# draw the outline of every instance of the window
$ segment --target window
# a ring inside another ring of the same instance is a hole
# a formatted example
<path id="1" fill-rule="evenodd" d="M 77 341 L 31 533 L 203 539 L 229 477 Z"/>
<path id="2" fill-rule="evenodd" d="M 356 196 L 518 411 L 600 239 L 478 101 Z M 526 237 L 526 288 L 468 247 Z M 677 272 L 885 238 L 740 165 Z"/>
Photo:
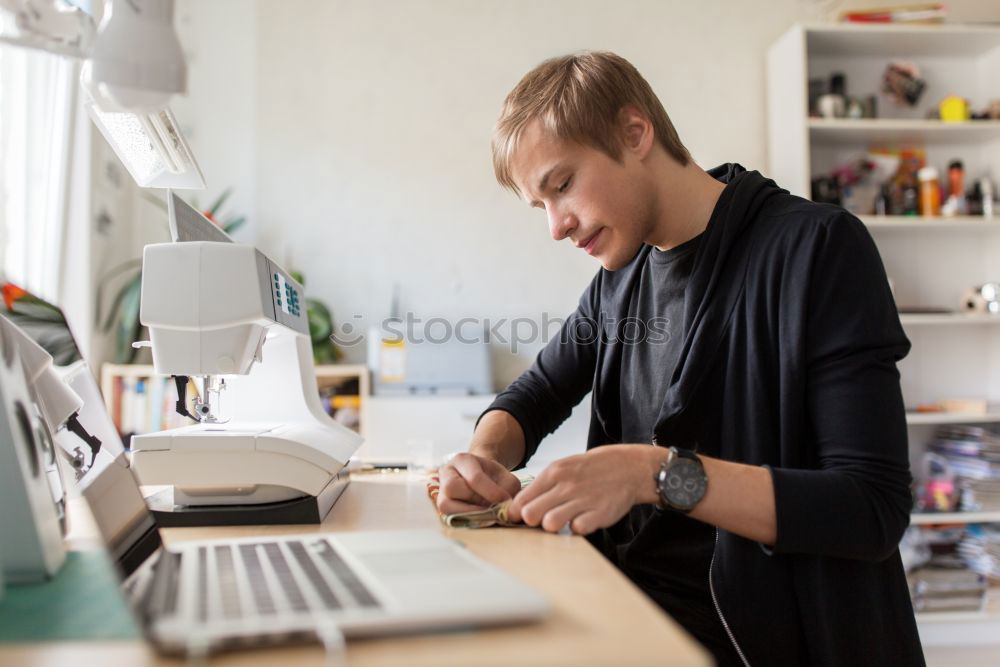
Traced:
<path id="1" fill-rule="evenodd" d="M 0 46 L 0 263 L 0 267 L 7 279 L 49 300 L 59 303 L 69 194 L 72 135 L 79 104 L 77 97 L 79 63 L 71 59 L 35 50 L 10 46 Z"/>

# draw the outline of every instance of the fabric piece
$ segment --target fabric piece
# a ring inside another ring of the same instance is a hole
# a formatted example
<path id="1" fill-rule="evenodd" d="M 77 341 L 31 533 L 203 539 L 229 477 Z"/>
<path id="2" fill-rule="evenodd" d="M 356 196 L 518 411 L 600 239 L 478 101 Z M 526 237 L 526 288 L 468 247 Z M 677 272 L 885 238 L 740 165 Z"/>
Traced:
<path id="1" fill-rule="evenodd" d="M 509 520 L 508 515 L 509 506 L 511 501 L 503 501 L 485 509 L 451 514 L 438 513 L 442 523 L 453 528 L 483 528 L 495 526 L 504 527 L 523 525 L 523 523 Z M 437 507 L 437 500 L 440 490 L 440 480 L 439 473 L 435 470 L 430 474 L 427 484 L 428 495 L 436 511 Z M 515 473 L 520 480 L 522 489 L 533 481 L 534 476 L 524 473 Z"/>
<path id="2" fill-rule="evenodd" d="M 493 526 L 513 526 L 519 524 L 508 520 L 508 514 L 510 501 L 495 504 L 488 508 L 483 510 L 441 515 L 442 521 L 448 526 L 454 528 L 483 528 Z"/>

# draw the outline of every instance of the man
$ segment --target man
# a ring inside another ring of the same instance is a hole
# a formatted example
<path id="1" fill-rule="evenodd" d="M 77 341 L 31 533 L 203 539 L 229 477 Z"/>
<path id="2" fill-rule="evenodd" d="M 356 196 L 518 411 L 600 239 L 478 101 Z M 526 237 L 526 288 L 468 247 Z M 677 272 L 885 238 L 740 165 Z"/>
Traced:
<path id="1" fill-rule="evenodd" d="M 525 76 L 507 98 L 493 138 L 494 165 L 499 182 L 545 212 L 553 239 L 567 239 L 601 261 L 600 269 L 557 338 L 545 346 L 532 367 L 500 394 L 478 422 L 469 450 L 441 469 L 440 511 L 456 512 L 513 498 L 509 516 L 552 532 L 567 526 L 587 538 L 713 653 L 720 664 L 923 664 L 923 660 L 897 544 L 908 523 L 910 504 L 905 418 L 896 364 L 909 350 L 876 248 L 861 222 L 841 209 L 794 197 L 757 173 L 730 164 L 705 172 L 693 162 L 649 85 L 627 61 L 613 54 L 594 52 L 549 60 Z M 588 453 L 556 461 L 523 491 L 509 470 L 522 465 L 588 391 L 593 391 Z"/>

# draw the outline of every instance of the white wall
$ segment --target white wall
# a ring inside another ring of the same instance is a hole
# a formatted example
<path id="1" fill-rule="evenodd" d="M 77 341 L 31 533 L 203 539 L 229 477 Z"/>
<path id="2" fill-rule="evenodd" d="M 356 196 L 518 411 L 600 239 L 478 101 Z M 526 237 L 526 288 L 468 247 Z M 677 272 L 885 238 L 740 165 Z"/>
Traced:
<path id="1" fill-rule="evenodd" d="M 172 105 L 186 138 L 192 146 L 206 180 L 207 190 L 185 197 L 205 209 L 227 188 L 233 189 L 221 213 L 247 214 L 249 220 L 236 234 L 237 240 L 252 241 L 255 233 L 255 182 L 256 30 L 257 12 L 255 4 L 246 0 L 177 0 L 175 7 L 175 23 L 188 66 L 188 96 L 177 98 Z"/>
<path id="2" fill-rule="evenodd" d="M 611 49 L 631 60 L 656 89 L 696 161 L 705 167 L 729 160 L 763 170 L 765 159 L 764 51 L 794 21 L 809 18 L 832 3 L 802 0 L 629 1 L 567 0 L 490 2 L 457 0 L 256 1 L 178 2 L 178 25 L 190 54 L 191 100 L 176 109 L 204 169 L 211 194 L 235 184 L 234 207 L 251 215 L 250 239 L 287 265 L 305 272 L 308 292 L 330 304 L 339 322 L 358 314 L 370 323 L 387 316 L 394 283 L 400 284 L 403 307 L 423 317 L 540 317 L 543 312 L 567 315 L 598 265 L 567 243 L 552 243 L 542 213 L 531 210 L 495 185 L 489 157 L 489 137 L 503 97 L 525 72 L 545 58 L 580 49 Z M 496 349 L 497 387 L 502 387 L 531 361 L 531 349 L 517 357 Z M 981 2 L 949 2 L 954 18 L 1000 18 L 983 11 Z M 362 346 L 349 351 L 351 360 L 363 358 Z"/>
<path id="3" fill-rule="evenodd" d="M 257 27 L 257 191 L 258 243 L 305 272 L 311 292 L 329 301 L 339 319 L 357 313 L 376 320 L 387 315 L 393 282 L 402 284 L 403 307 L 423 316 L 540 317 L 543 311 L 563 315 L 572 309 L 598 264 L 568 244 L 553 244 L 542 216 L 496 186 L 489 157 L 489 138 L 503 97 L 525 72 L 545 58 L 583 48 L 611 49 L 632 60 L 659 94 L 697 161 L 706 166 L 733 159 L 754 168 L 764 165 L 762 51 L 790 22 L 794 1 L 770 3 L 767 13 L 750 3 L 631 2 L 465 2 L 461 0 L 398 2 L 364 0 L 353 2 L 259 4 Z M 506 384 L 526 362 L 501 354 L 498 384 Z"/>

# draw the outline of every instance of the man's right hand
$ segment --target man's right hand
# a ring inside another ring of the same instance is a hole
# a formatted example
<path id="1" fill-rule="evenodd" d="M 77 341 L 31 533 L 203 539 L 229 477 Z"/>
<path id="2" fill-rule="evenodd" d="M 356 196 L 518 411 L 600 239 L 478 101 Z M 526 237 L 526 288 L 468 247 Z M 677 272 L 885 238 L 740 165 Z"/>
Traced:
<path id="1" fill-rule="evenodd" d="M 511 498 L 519 492 L 521 487 L 520 480 L 497 461 L 471 453 L 459 453 L 439 469 L 440 490 L 437 499 L 437 507 L 440 513 L 449 514 L 482 509 Z"/>

